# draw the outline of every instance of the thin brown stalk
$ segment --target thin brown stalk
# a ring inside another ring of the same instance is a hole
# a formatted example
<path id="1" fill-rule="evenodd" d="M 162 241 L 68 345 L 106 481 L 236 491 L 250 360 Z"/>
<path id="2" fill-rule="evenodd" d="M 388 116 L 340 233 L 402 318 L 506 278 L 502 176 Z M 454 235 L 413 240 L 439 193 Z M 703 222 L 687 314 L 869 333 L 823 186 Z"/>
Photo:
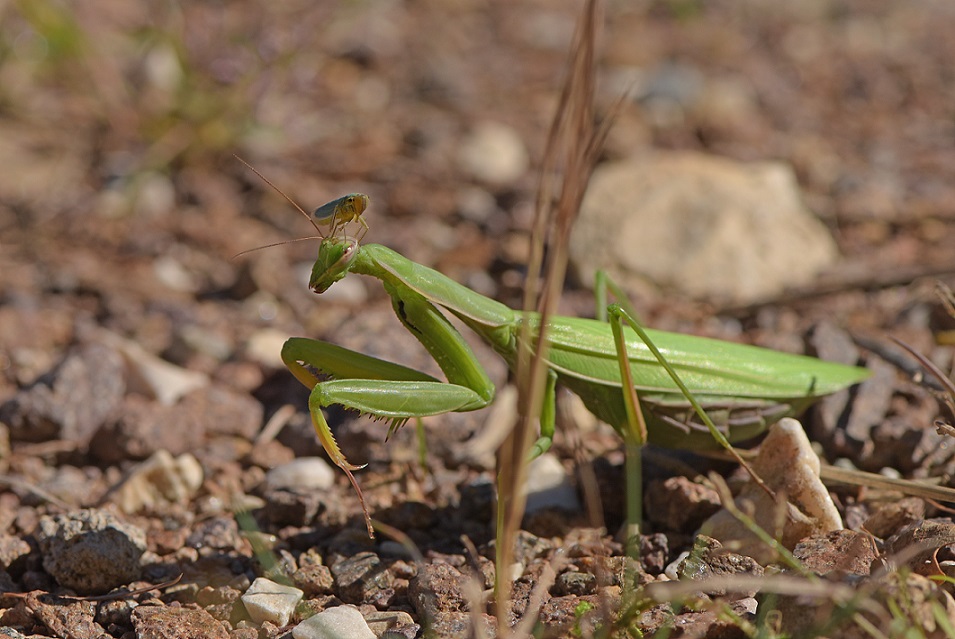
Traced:
<path id="1" fill-rule="evenodd" d="M 526 472 L 526 461 L 540 412 L 547 372 L 546 360 L 547 319 L 555 310 L 563 285 L 567 261 L 567 245 L 571 228 L 579 210 L 606 128 L 594 131 L 595 53 L 598 27 L 602 14 L 599 0 L 588 0 L 579 19 L 572 46 L 568 71 L 555 116 L 549 131 L 539 183 L 524 300 L 524 309 L 536 309 L 540 316 L 539 333 L 532 336 L 528 321 L 524 321 L 517 358 L 518 418 L 516 426 L 500 450 L 498 475 L 499 507 L 497 538 L 497 576 L 496 593 L 499 636 L 506 636 L 511 583 L 507 577 L 515 538 L 523 516 L 525 504 L 522 489 Z"/>
<path id="2" fill-rule="evenodd" d="M 923 354 L 917 351 L 911 346 L 899 339 L 890 336 L 891 339 L 915 358 L 942 386 L 945 390 L 946 395 L 944 396 L 943 400 L 952 415 L 955 416 L 955 384 L 945 373 Z"/>

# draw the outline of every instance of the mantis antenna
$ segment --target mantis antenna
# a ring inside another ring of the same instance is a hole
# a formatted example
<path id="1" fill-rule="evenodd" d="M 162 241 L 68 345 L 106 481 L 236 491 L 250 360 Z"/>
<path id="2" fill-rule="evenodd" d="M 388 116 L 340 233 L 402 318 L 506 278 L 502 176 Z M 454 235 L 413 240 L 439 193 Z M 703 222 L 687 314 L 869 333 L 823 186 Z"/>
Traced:
<path id="1" fill-rule="evenodd" d="M 239 253 L 235 257 L 257 250 L 309 239 L 325 239 L 329 236 L 333 236 L 341 228 L 344 234 L 345 226 L 352 221 L 357 221 L 362 227 L 362 231 L 356 241 L 360 242 L 369 229 L 368 225 L 361 216 L 369 202 L 369 196 L 359 193 L 353 193 L 333 200 L 319 207 L 310 215 L 293 200 L 254 167 L 237 155 L 233 154 L 236 158 L 285 199 L 308 220 L 317 231 L 318 235 L 295 239 L 262 246 Z M 330 227 L 328 235 L 324 234 L 319 226 L 319 222 L 327 222 Z"/>
<path id="2" fill-rule="evenodd" d="M 273 247 L 280 246 L 296 242 L 318 239 L 325 239 L 324 236 L 307 236 L 269 244 L 245 250 L 238 253 L 232 256 L 232 260 L 244 255 L 257 251 Z"/>
<path id="3" fill-rule="evenodd" d="M 318 225 L 307 212 L 302 209 L 299 204 L 292 199 L 284 192 L 275 185 L 254 167 L 243 159 L 237 155 L 233 154 L 235 158 L 241 162 L 280 195 L 285 199 L 309 221 L 319 234 L 318 238 L 312 237 L 298 239 L 325 239 L 325 236 Z M 283 242 L 266 246 L 259 248 L 266 248 L 283 244 L 289 242 Z M 294 242 L 299 240 L 290 240 Z"/>

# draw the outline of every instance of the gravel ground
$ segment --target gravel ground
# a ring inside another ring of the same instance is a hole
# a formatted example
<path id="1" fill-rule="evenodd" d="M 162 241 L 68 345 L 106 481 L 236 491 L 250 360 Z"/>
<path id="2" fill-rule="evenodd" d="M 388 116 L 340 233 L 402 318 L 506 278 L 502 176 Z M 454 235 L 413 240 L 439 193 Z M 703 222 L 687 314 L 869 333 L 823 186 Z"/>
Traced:
<path id="1" fill-rule="evenodd" d="M 539 165 L 579 4 L 570 1 L 163 4 L 98 0 L 77 5 L 43 2 L 0 5 L 0 528 L 0 635 L 71 637 L 281 637 L 308 616 L 343 630 L 296 629 L 294 637 L 327 636 L 465 636 L 469 624 L 494 624 L 469 588 L 493 584 L 493 459 L 476 459 L 469 440 L 495 423 L 494 409 L 426 419 L 427 465 L 421 466 L 413 427 L 384 442 L 387 425 L 331 410 L 328 417 L 349 460 L 369 465 L 357 475 L 374 516 L 413 544 L 365 534 L 356 496 L 342 473 L 325 465 L 306 413 L 307 392 L 282 366 L 278 351 L 287 336 L 312 336 L 439 375 L 440 371 L 398 322 L 378 281 L 347 280 L 319 299 L 305 286 L 316 243 L 298 242 L 233 258 L 240 251 L 309 234 L 310 228 L 291 207 L 231 156 L 237 152 L 307 209 L 353 190 L 370 194 L 369 237 L 511 306 L 519 304 Z M 873 370 L 872 382 L 807 414 L 804 421 L 824 460 L 889 476 L 949 480 L 955 468 L 951 447 L 932 427 L 946 407 L 913 376 L 918 367 L 889 337 L 900 338 L 947 371 L 951 369 L 953 320 L 935 292 L 938 281 L 955 286 L 955 151 L 952 107 L 955 11 L 947 2 L 821 1 L 782 7 L 757 2 L 610 2 L 598 72 L 597 108 L 605 114 L 624 87 L 636 87 L 618 115 L 601 161 L 672 150 L 698 152 L 742 162 L 776 160 L 792 167 L 805 201 L 831 232 L 842 256 L 817 284 L 757 305 L 733 306 L 646 289 L 634 300 L 650 325 L 861 363 Z M 558 570 L 540 608 L 541 634 L 566 637 L 619 608 L 625 574 L 645 583 L 669 580 L 667 566 L 696 544 L 697 563 L 684 574 L 762 574 L 763 566 L 693 533 L 719 503 L 713 486 L 697 479 L 710 465 L 735 479 L 732 467 L 682 453 L 647 452 L 647 527 L 640 566 L 627 564 L 617 532 L 622 522 L 620 437 L 564 396 L 562 424 L 551 460 L 585 508 L 543 507 L 527 517 L 518 543 L 513 615 L 534 607 L 531 591 L 550 570 Z M 947 506 L 883 489 L 832 485 L 831 494 L 848 530 L 801 541 L 794 554 L 837 586 L 913 603 L 907 617 L 935 637 L 924 600 L 955 606 L 931 575 L 953 573 L 955 533 Z M 627 619 L 650 633 L 668 619 L 678 628 L 670 636 L 741 636 L 736 628 L 699 603 L 650 605 Z M 744 619 L 766 605 L 805 625 L 784 627 L 797 634 L 815 622 L 798 598 L 756 596 L 754 591 L 723 598 Z M 592 294 L 572 278 L 562 305 L 566 314 L 592 314 Z M 506 382 L 504 363 L 478 344 L 476 353 L 497 384 Z M 585 475 L 594 479 L 598 501 L 576 495 Z M 878 573 L 893 557 L 912 572 Z"/>

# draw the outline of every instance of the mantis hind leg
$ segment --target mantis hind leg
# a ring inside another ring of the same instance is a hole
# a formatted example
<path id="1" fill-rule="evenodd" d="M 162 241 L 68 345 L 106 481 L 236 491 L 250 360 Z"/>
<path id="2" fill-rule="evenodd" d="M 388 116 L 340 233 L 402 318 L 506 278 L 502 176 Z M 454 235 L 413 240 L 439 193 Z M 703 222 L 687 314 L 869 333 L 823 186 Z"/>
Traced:
<path id="1" fill-rule="evenodd" d="M 529 459 L 535 459 L 550 449 L 555 431 L 556 411 L 556 391 L 557 375 L 553 370 L 549 370 L 545 386 L 540 416 L 540 436 L 532 446 L 530 452 Z"/>
<path id="2" fill-rule="evenodd" d="M 624 325 L 629 326 L 646 345 L 658 362 L 667 372 L 692 409 L 707 428 L 715 441 L 724 448 L 730 449 L 731 445 L 722 431 L 715 426 L 703 407 L 696 399 L 653 343 L 643 328 L 638 315 L 622 288 L 604 271 L 598 271 L 595 276 L 595 297 L 597 304 L 597 318 L 611 323 L 620 369 L 620 373 L 623 384 L 623 398 L 628 417 L 624 437 L 630 436 L 641 443 L 646 443 L 648 436 L 647 424 L 636 393 L 623 330 Z M 615 304 L 607 304 L 608 290 L 616 300 Z"/>

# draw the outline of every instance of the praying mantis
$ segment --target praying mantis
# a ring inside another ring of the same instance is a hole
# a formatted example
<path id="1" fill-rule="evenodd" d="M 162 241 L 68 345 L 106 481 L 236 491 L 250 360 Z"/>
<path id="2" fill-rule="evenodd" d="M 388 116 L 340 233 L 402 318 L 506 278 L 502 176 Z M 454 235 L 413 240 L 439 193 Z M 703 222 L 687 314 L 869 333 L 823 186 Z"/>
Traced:
<path id="1" fill-rule="evenodd" d="M 690 402 L 658 358 L 661 354 L 695 399 L 731 442 L 751 438 L 779 419 L 799 413 L 817 399 L 862 381 L 869 373 L 864 369 L 747 345 L 681 334 L 640 328 L 630 313 L 617 305 L 610 306 L 607 321 L 559 316 L 549 316 L 546 350 L 548 372 L 539 437 L 532 451 L 536 456 L 549 448 L 554 432 L 556 383 L 576 393 L 592 413 L 626 437 L 639 437 L 635 409 L 642 413 L 649 442 L 672 448 L 714 448 L 713 435 L 696 417 Z M 410 419 L 483 408 L 491 403 L 496 389 L 465 340 L 444 314 L 453 315 L 494 349 L 512 369 L 517 361 L 522 325 L 528 321 L 533 333 L 540 329 L 540 317 L 534 313 L 519 311 L 479 294 L 435 270 L 411 261 L 388 247 L 335 235 L 351 219 L 367 227 L 359 213 L 349 219 L 332 217 L 333 233 L 322 237 L 308 287 L 319 295 L 352 272 L 380 280 L 399 320 L 433 357 L 446 377 L 444 382 L 420 371 L 314 339 L 294 337 L 285 342 L 281 356 L 291 373 L 310 390 L 309 409 L 317 436 L 332 461 L 345 472 L 358 495 L 371 534 L 370 516 L 353 472 L 362 467 L 351 464 L 339 448 L 321 409 L 336 404 L 390 422 L 389 434 Z M 315 210 L 332 216 L 334 202 Z M 368 197 L 352 194 L 361 205 L 362 212 Z M 630 398 L 639 396 L 639 409 Z M 632 389 L 620 380 L 631 379 Z"/>

